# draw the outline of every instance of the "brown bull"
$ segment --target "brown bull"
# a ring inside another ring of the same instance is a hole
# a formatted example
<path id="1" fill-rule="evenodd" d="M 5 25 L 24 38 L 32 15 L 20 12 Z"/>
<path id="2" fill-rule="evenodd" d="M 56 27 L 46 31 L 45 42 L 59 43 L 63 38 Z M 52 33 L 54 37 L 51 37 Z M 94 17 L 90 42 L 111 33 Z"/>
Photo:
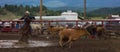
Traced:
<path id="1" fill-rule="evenodd" d="M 50 35 L 54 36 L 59 33 L 59 31 L 64 29 L 64 27 L 60 27 L 62 26 L 58 27 L 51 26 L 46 30 L 48 30 Z"/>
<path id="2" fill-rule="evenodd" d="M 75 40 L 79 39 L 81 36 L 86 35 L 90 35 L 90 34 L 87 30 L 82 28 L 80 29 L 74 29 L 70 28 L 72 29 L 64 29 L 61 31 L 59 33 L 60 40 L 59 43 L 61 47 L 66 46 L 64 45 L 69 44 L 69 49 L 71 47 L 71 43 Z M 68 38 L 66 39 L 68 39 L 64 44 L 64 39 Z"/>

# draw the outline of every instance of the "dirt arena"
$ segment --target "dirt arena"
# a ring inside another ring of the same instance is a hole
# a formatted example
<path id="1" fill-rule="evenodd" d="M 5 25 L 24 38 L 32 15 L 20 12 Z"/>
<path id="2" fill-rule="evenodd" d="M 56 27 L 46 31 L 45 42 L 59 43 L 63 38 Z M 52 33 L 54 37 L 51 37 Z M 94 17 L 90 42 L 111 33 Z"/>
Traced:
<path id="1" fill-rule="evenodd" d="M 73 48 L 69 48 L 67 47 L 61 48 L 58 44 L 59 38 L 54 38 L 46 39 L 46 37 L 44 36 L 34 36 L 30 37 L 30 40 L 37 40 L 42 41 L 40 40 L 44 41 L 42 40 L 47 41 L 51 41 L 57 44 L 54 46 L 41 47 L 37 47 L 23 48 L 0 48 L 0 52 L 120 52 L 120 39 L 119 38 L 115 39 L 100 40 L 96 39 L 87 39 L 81 38 L 78 40 L 73 42 L 72 47 Z M 0 34 L 0 40 L 18 40 L 20 37 L 20 35 L 7 33 L 2 34 L 4 33 Z"/>

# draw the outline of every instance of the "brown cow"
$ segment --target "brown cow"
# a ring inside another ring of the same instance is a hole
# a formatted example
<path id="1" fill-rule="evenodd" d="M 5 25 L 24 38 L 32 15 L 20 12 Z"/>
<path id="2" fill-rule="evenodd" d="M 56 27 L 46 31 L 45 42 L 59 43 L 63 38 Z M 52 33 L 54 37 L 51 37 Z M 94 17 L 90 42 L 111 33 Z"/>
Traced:
<path id="1" fill-rule="evenodd" d="M 60 26 L 52 26 L 48 27 L 47 31 L 48 30 L 50 35 L 54 36 L 59 33 L 59 31 L 64 29 L 64 27 Z"/>
<path id="2" fill-rule="evenodd" d="M 79 39 L 79 37 L 83 36 L 84 35 L 90 35 L 90 34 L 87 30 L 83 28 L 80 29 L 76 28 L 78 29 L 74 29 L 70 28 L 72 29 L 64 29 L 61 31 L 59 33 L 60 40 L 59 43 L 61 47 L 66 46 L 64 45 L 69 44 L 69 49 L 71 46 L 72 41 Z M 64 44 L 63 42 L 65 41 L 63 40 L 67 38 L 68 39 Z"/>

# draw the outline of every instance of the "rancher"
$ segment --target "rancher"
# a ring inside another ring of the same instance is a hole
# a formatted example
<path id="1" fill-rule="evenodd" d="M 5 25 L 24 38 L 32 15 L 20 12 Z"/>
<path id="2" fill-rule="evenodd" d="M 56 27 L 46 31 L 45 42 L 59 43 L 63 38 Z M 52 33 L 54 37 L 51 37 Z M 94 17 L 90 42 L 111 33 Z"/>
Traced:
<path id="1" fill-rule="evenodd" d="M 24 16 L 18 20 L 24 20 L 23 25 L 20 30 L 21 31 L 22 36 L 19 41 L 20 43 L 25 43 L 25 44 L 28 43 L 28 39 L 30 35 L 32 34 L 32 30 L 30 25 L 30 23 L 29 24 L 27 24 L 28 23 L 28 18 L 29 20 L 34 20 L 35 18 L 30 16 L 30 12 L 28 11 L 25 12 Z M 26 25 L 29 25 L 26 27 Z M 28 30 L 27 28 L 29 28 Z M 23 31 L 25 31 L 24 33 Z M 25 28 L 24 28 L 25 27 Z M 24 29 L 24 30 L 23 30 Z M 22 30 L 22 31 L 21 30 Z M 29 33 L 28 33 L 29 32 Z"/>
<path id="2" fill-rule="evenodd" d="M 96 32 L 96 27 L 95 23 L 89 24 L 91 23 L 87 22 L 84 27 L 86 28 L 91 35 L 91 38 L 95 38 Z"/>
<path id="3" fill-rule="evenodd" d="M 29 10 L 28 12 L 27 10 L 22 18 L 20 18 L 20 20 L 24 20 L 24 22 L 26 22 L 26 18 L 35 19 L 35 17 L 31 17 L 30 14 Z"/>
<path id="4" fill-rule="evenodd" d="M 23 25 L 24 26 L 26 22 L 26 18 L 28 18 L 34 20 L 35 20 L 35 17 L 30 16 L 30 12 L 28 11 L 27 10 L 22 18 L 20 18 L 20 20 L 24 20 Z M 29 24 L 30 28 L 32 27 L 30 26 Z M 32 32 L 32 29 L 31 30 Z"/>
<path id="5" fill-rule="evenodd" d="M 97 30 L 97 28 L 94 22 L 93 24 L 92 22 L 91 26 L 92 30 L 92 37 L 95 38 L 96 38 Z"/>

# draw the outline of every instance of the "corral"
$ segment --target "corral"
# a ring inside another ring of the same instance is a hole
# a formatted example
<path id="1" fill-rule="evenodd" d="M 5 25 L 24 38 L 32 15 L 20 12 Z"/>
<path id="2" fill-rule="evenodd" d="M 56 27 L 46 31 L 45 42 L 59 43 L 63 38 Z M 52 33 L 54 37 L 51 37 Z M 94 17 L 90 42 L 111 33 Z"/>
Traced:
<path id="1" fill-rule="evenodd" d="M 80 21 L 78 20 L 77 22 L 76 20 L 68 20 L 68 21 L 60 20 L 60 21 L 33 21 L 33 22 L 46 22 L 46 24 L 49 26 L 51 25 L 54 25 L 54 24 L 52 24 L 52 22 L 55 22 L 55 24 L 57 24 L 57 25 L 61 25 L 59 22 L 65 22 L 65 24 L 68 24 L 66 22 L 71 22 L 72 23 L 72 22 L 76 22 L 73 24 L 76 25 L 76 26 L 80 24 L 84 24 L 85 22 L 91 22 L 92 21 L 92 22 L 100 22 L 99 24 L 103 25 L 103 26 L 106 26 L 107 25 L 107 28 L 109 24 L 109 27 L 112 27 L 110 26 L 110 22 L 114 22 L 114 21 L 117 21 L 119 23 L 117 24 L 118 27 L 117 30 L 113 30 L 113 31 L 108 28 L 108 29 L 106 28 L 108 30 L 112 31 L 112 33 L 110 33 L 111 35 L 113 35 L 113 36 L 110 36 L 111 37 L 105 40 L 104 39 L 99 40 L 99 39 L 96 38 L 96 39 L 86 39 L 87 38 L 81 37 L 79 40 L 75 41 L 75 43 L 73 43 L 72 48 L 64 47 L 64 48 L 62 48 L 58 45 L 58 40 L 60 39 L 58 37 L 55 37 L 55 38 L 50 38 L 50 39 L 47 39 L 46 36 L 50 36 L 50 35 L 47 35 L 45 34 L 43 35 L 43 34 L 37 36 L 31 36 L 29 40 L 30 40 L 31 43 L 34 44 L 36 42 L 38 43 L 36 45 L 39 44 L 43 46 L 38 46 L 38 47 L 20 47 L 20 48 L 16 48 L 13 46 L 13 47 L 10 47 L 10 44 L 8 45 L 8 48 L 7 45 L 5 46 L 3 45 L 4 43 L 13 43 L 16 42 L 19 39 L 20 36 L 22 36 L 17 33 L 17 31 L 10 30 L 10 31 L 4 31 L 4 33 L 2 32 L 0 33 L 0 40 L 2 40 L 0 41 L 2 43 L 0 45 L 1 48 L 0 48 L 0 52 L 120 52 L 120 45 L 119 44 L 120 44 L 120 37 L 118 32 L 120 32 L 119 30 L 120 30 L 119 25 L 120 24 L 120 21 L 119 20 L 85 20 L 85 21 Z M 44 44 L 47 44 L 47 43 L 50 44 L 50 46 L 48 45 L 48 46 L 44 46 Z M 22 22 L 22 21 L 12 21 L 14 24 L 15 22 Z M 11 22 L 11 21 L 2 21 L 2 22 Z M 45 43 L 40 44 L 40 42 L 45 42 Z M 17 29 L 15 27 L 10 29 Z M 113 33 L 113 31 L 115 31 L 115 33 Z M 109 22 L 109 23 L 106 23 L 106 22 Z M 96 26 L 98 23 L 96 23 Z M 108 35 L 109 35 L 109 32 L 108 32 Z M 114 35 L 116 36 L 114 37 Z M 82 23 L 82 22 L 84 22 Z M 62 24 L 63 25 L 63 24 Z M 116 26 L 115 26 L 116 27 Z M 117 32 L 117 33 L 116 32 Z M 3 43 L 3 44 L 2 44 Z"/>

